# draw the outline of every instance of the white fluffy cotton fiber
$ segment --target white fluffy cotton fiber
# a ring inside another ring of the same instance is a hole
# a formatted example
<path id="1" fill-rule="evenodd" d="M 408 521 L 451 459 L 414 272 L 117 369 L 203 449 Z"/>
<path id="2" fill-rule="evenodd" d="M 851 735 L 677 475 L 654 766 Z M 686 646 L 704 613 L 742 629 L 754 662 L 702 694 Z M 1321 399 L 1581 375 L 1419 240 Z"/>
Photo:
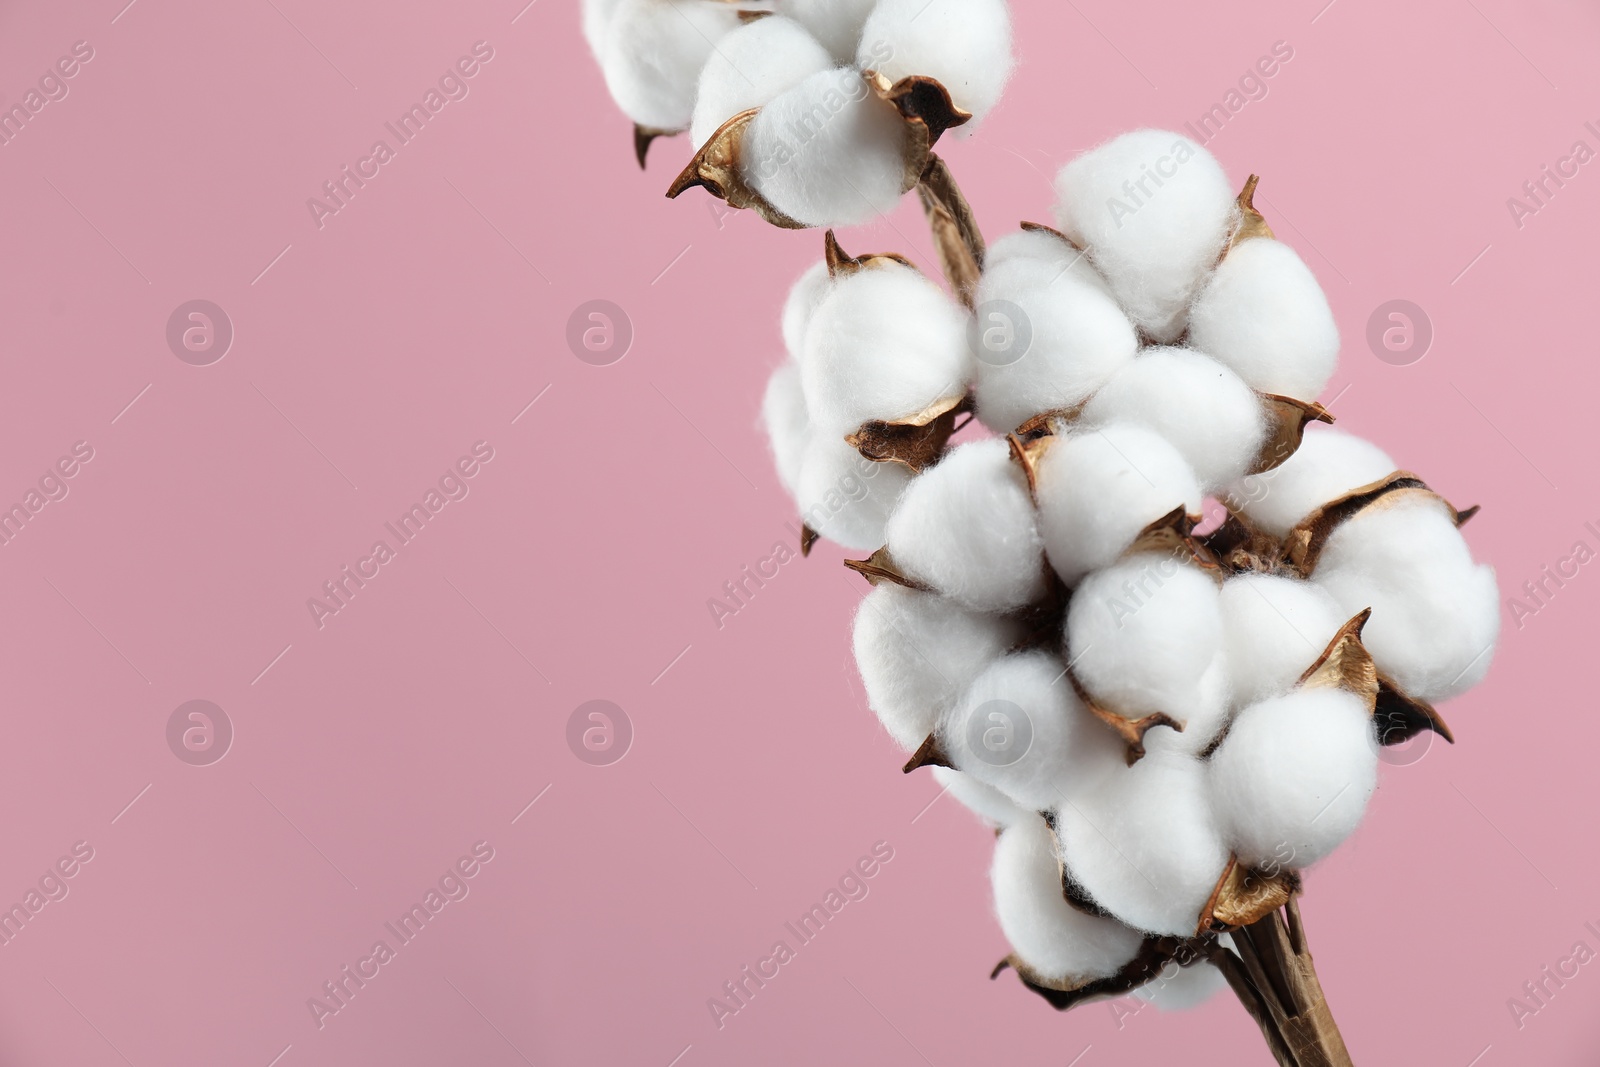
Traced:
<path id="1" fill-rule="evenodd" d="M 1300 447 L 1294 455 L 1273 470 L 1243 478 L 1226 493 L 1226 502 L 1266 533 L 1281 538 L 1316 509 L 1395 472 L 1394 462 L 1378 447 L 1362 439 L 1315 422 L 1307 427 Z"/>
<path id="2" fill-rule="evenodd" d="M 805 336 L 816 309 L 831 290 L 832 281 L 826 262 L 818 260 L 800 276 L 788 294 L 781 315 L 781 331 L 788 354 L 797 360 L 803 357 Z"/>
<path id="3" fill-rule="evenodd" d="M 1191 514 L 1199 515 L 1202 495 L 1197 479 L 1178 451 L 1161 436 L 1143 426 L 1115 422 L 1097 429 L 1072 433 L 1053 442 L 1043 453 L 1037 468 L 1037 497 L 1040 527 L 1048 559 L 1064 582 L 1071 586 L 1090 571 L 1113 563 L 1144 528 L 1181 505 Z"/>
<path id="4" fill-rule="evenodd" d="M 1234 193 L 1223 170 L 1209 152 L 1185 136 L 1147 128 L 1118 136 L 1069 162 L 1056 178 L 1056 212 L 1062 231 L 1087 250 L 1131 316 L 1157 342 L 1173 342 L 1184 330 L 1188 305 L 1222 250 L 1235 216 Z"/>
<path id="5" fill-rule="evenodd" d="M 1222 647 L 1222 616 L 1217 585 L 1208 574 L 1166 552 L 1138 553 L 1085 577 L 1073 592 L 1066 619 L 1067 654 L 1077 678 L 1099 706 L 1135 721 L 1161 711 L 1182 724 L 1202 702 L 1202 683 Z"/>
<path id="6" fill-rule="evenodd" d="M 1316 564 L 1312 579 L 1350 613 L 1371 606 L 1373 613 L 1363 632 L 1363 642 L 1382 671 L 1411 696 L 1433 702 L 1454 696 L 1477 684 L 1488 671 L 1499 630 L 1500 606 L 1493 568 L 1475 563 L 1447 505 L 1427 492 L 1406 490 L 1386 496 L 1340 525 L 1330 536 Z"/>
<path id="7" fill-rule="evenodd" d="M 1096 902 L 1127 924 L 1151 933 L 1185 937 L 1194 935 L 1201 911 L 1230 859 L 1207 799 L 1205 765 L 1184 754 L 1151 751 L 1136 763 L 1104 778 L 1095 790 L 1073 798 L 1057 810 L 1059 849 L 1069 872 Z"/>
<path id="8" fill-rule="evenodd" d="M 598 10 L 596 21 L 605 21 L 603 41 L 598 51 L 607 86 L 619 108 L 636 124 L 652 129 L 681 130 L 690 125 L 700 73 L 717 42 L 740 25 L 737 10 L 732 4 L 706 3 L 701 0 L 619 0 L 607 18 Z"/>
<path id="9" fill-rule="evenodd" d="M 878 0 L 784 0 L 781 9 L 783 13 L 801 23 L 828 51 L 837 65 L 849 65 L 854 61 L 863 26 Z"/>
<path id="10" fill-rule="evenodd" d="M 1065 900 L 1051 833 L 1044 820 L 1036 815 L 1006 828 L 996 843 L 991 875 L 997 917 L 1004 935 L 1018 957 L 1039 976 L 1052 981 L 1085 981 L 1113 976 L 1136 956 L 1144 939 L 1139 932 L 1113 920 L 1079 911 Z"/>
<path id="11" fill-rule="evenodd" d="M 1314 583 L 1290 577 L 1247 573 L 1228 578 L 1220 594 L 1223 639 L 1231 671 L 1234 702 L 1241 707 L 1288 692 L 1326 649 L 1333 636 L 1356 612 L 1345 612 L 1332 596 Z"/>
<path id="12" fill-rule="evenodd" d="M 1039 650 L 1012 653 L 989 663 L 941 720 L 936 734 L 956 768 L 1000 790 L 1021 806 L 1036 811 L 1046 810 L 1092 785 L 1096 777 L 1123 762 L 1121 744 L 1105 726 L 1094 719 L 1077 698 L 1058 656 Z"/>
<path id="13" fill-rule="evenodd" d="M 877 97 L 853 67 L 815 73 L 767 103 L 745 131 L 740 157 L 741 177 L 779 211 L 806 226 L 846 226 L 862 223 L 893 209 L 904 190 L 905 124 L 895 107 Z"/>
<path id="14" fill-rule="evenodd" d="M 883 544 L 885 524 L 912 476 L 908 467 L 897 463 L 880 463 L 867 460 L 841 438 L 818 432 L 809 433 L 794 492 L 803 524 L 846 549 L 871 552 Z"/>
<path id="15" fill-rule="evenodd" d="M 750 108 L 760 107 L 813 74 L 832 69 L 834 64 L 827 51 L 798 21 L 774 14 L 746 24 L 723 37 L 707 59 L 700 74 L 690 130 L 691 141 L 697 149 L 728 119 Z"/>
<path id="16" fill-rule="evenodd" d="M 973 114 L 977 123 L 997 104 L 1014 65 L 1010 17 L 1005 0 L 880 0 L 863 28 L 856 62 L 861 68 L 875 70 L 893 82 L 914 75 L 936 78 L 949 91 L 954 105 Z"/>
<path id="17" fill-rule="evenodd" d="M 941 789 L 989 825 L 1004 828 L 1025 820 L 1042 821 L 1039 813 L 1022 808 L 998 790 L 970 776 L 948 767 L 933 766 L 930 771 Z"/>
<path id="18" fill-rule="evenodd" d="M 1190 1010 L 1204 1004 L 1227 986 L 1227 980 L 1217 967 L 1203 961 L 1180 967 L 1176 961 L 1169 961 L 1154 979 L 1134 990 L 1133 995 L 1164 1012 Z M 1231 947 L 1231 938 L 1223 933 L 1218 941 Z"/>
<path id="19" fill-rule="evenodd" d="M 1258 458 L 1267 429 L 1261 400 L 1240 377 L 1215 360 L 1189 348 L 1156 347 L 1141 352 L 1098 391 L 1083 409 L 1080 424 L 1092 428 L 1116 422 L 1138 423 L 1156 431 L 1172 443 L 1194 471 L 1204 492 L 1211 493 L 1241 478 Z"/>
<path id="20" fill-rule="evenodd" d="M 860 603 L 855 618 L 853 642 L 856 660 L 871 706 L 894 741 L 907 751 L 914 751 L 933 731 L 940 715 L 951 707 L 973 679 L 1020 637 L 1020 629 L 1014 622 L 972 612 L 943 597 L 884 582 L 873 589 Z"/>
<path id="21" fill-rule="evenodd" d="M 976 295 L 977 315 L 974 332 L 977 417 L 997 433 L 1009 432 L 1036 414 L 1075 407 L 1131 363 L 1139 345 L 1133 327 L 1087 261 L 1058 238 L 1048 234 L 1024 232 L 1001 240 L 1001 258 L 989 261 Z"/>
<path id="22" fill-rule="evenodd" d="M 1308 400 L 1317 397 L 1335 370 L 1340 337 L 1328 301 L 1314 276 L 1291 247 L 1273 239 L 1251 238 L 1234 247 L 1215 270 L 1190 312 L 1191 344 L 1231 367 L 1245 382 L 1258 391 Z"/>
<path id="23" fill-rule="evenodd" d="M 890 261 L 837 279 L 814 313 L 807 328 L 801 365 L 809 412 L 820 432 L 847 435 L 869 420 L 892 421 L 917 414 L 936 401 L 964 393 L 971 376 L 965 313 L 942 289 L 914 268 Z"/>
<path id="24" fill-rule="evenodd" d="M 1046 588 L 1046 569 L 1033 506 L 1022 467 L 1012 460 L 1005 440 L 993 438 L 960 445 L 948 451 L 938 463 L 913 479 L 886 525 L 886 542 L 890 555 L 907 575 L 975 610 L 1002 612 L 1020 609 L 1038 598 Z"/>
<path id="25" fill-rule="evenodd" d="M 1301 689 L 1248 707 L 1237 715 L 1228 734 L 1208 764 L 1211 801 L 1227 841 L 1243 864 L 1269 870 L 1305 868 L 1333 852 L 1358 826 L 1377 783 L 1377 743 L 1368 708 L 1360 696 L 1337 688 Z"/>
<path id="26" fill-rule="evenodd" d="M 809 418 L 802 389 L 799 367 L 792 359 L 778 367 L 769 380 L 762 403 L 762 421 L 767 433 L 780 483 L 792 496 L 796 492 L 809 434 Z"/>

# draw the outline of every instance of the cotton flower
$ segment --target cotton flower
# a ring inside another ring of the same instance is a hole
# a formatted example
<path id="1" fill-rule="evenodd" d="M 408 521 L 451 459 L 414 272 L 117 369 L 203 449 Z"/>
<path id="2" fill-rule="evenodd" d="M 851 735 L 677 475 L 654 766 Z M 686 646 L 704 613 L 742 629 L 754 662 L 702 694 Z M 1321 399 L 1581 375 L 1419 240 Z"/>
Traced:
<path id="1" fill-rule="evenodd" d="M 1379 667 L 1411 697 L 1434 702 L 1456 695 L 1478 683 L 1488 670 L 1499 631 L 1500 606 L 1493 568 L 1475 563 L 1447 505 L 1432 494 L 1419 490 L 1402 490 L 1357 513 L 1334 530 L 1315 565 L 1313 579 L 1347 611 L 1374 609 L 1361 637 Z"/>
<path id="2" fill-rule="evenodd" d="M 883 545 L 885 524 L 911 477 L 910 469 L 898 463 L 877 463 L 866 459 L 841 439 L 822 433 L 809 434 L 796 479 L 796 502 L 804 524 L 822 536 L 846 548 L 865 551 Z"/>
<path id="3" fill-rule="evenodd" d="M 987 427 L 1003 433 L 1044 412 L 1068 409 L 1083 402 L 1131 362 L 1139 344 L 1134 329 L 1090 264 L 1056 236 L 1025 232 L 1003 239 L 988 262 L 976 295 L 977 317 L 974 328 L 977 414 Z"/>
<path id="4" fill-rule="evenodd" d="M 991 874 L 996 914 L 1003 932 L 1018 958 L 1038 976 L 1046 980 L 1083 982 L 1116 974 L 1136 956 L 1144 939 L 1140 933 L 1114 920 L 1081 912 L 1065 901 L 1051 833 L 1044 820 L 1035 815 L 1007 827 L 997 840 Z"/>
<path id="5" fill-rule="evenodd" d="M 1108 775 L 1095 790 L 1079 795 L 1057 809 L 1058 844 L 1063 861 L 1072 878 L 1100 905 L 1126 924 L 1154 934 L 1188 937 L 1195 933 L 1202 910 L 1226 868 L 1230 856 L 1207 800 L 1206 767 L 1200 762 L 1184 754 L 1151 752 L 1131 767 L 1123 767 Z"/>
<path id="6" fill-rule="evenodd" d="M 1279 538 L 1319 508 L 1396 471 L 1395 463 L 1375 445 L 1341 431 L 1314 424 L 1307 427 L 1301 445 L 1294 455 L 1275 469 L 1245 478 L 1228 492 L 1228 500 L 1262 531 Z"/>
<path id="7" fill-rule="evenodd" d="M 1006 442 L 997 438 L 960 445 L 911 482 L 886 526 L 886 543 L 890 556 L 909 576 L 974 609 L 988 611 L 1013 611 L 1035 601 L 1044 593 L 1046 574 L 1043 550 L 1024 473 L 1011 458 Z"/>
<path id="8" fill-rule="evenodd" d="M 963 395 L 971 374 L 964 312 L 946 293 L 915 269 L 892 261 L 838 278 L 813 314 L 806 332 L 802 361 L 802 378 L 813 423 L 822 434 L 847 435 L 870 420 L 889 422 L 913 416 L 942 400 Z"/>
<path id="9" fill-rule="evenodd" d="M 1377 783 L 1377 744 L 1369 709 L 1359 696 L 1337 688 L 1300 689 L 1241 710 L 1209 764 L 1210 801 L 1230 846 L 1243 864 L 1268 871 L 1309 866 L 1330 854 L 1358 826 Z"/>
<path id="10" fill-rule="evenodd" d="M 947 89 L 955 105 L 980 120 L 997 104 L 1014 65 L 1010 19 L 1005 0 L 879 0 L 864 26 L 856 62 L 864 69 L 872 69 L 892 82 L 911 76 L 933 77 Z"/>
<path id="11" fill-rule="evenodd" d="M 762 106 L 811 75 L 830 70 L 834 65 L 827 51 L 800 23 L 780 15 L 772 15 L 753 21 L 723 36 L 701 70 L 690 129 L 691 143 L 698 149 L 726 120 L 743 111 Z"/>
<path id="12" fill-rule="evenodd" d="M 1160 347 L 1147 349 L 1121 369 L 1085 406 L 1080 425 L 1092 428 L 1122 421 L 1143 425 L 1161 434 L 1174 445 L 1195 473 L 1204 491 L 1213 492 L 1241 478 L 1258 458 L 1267 428 L 1260 399 L 1239 377 L 1222 364 L 1190 348 Z"/>
<path id="13" fill-rule="evenodd" d="M 809 418 L 802 389 L 799 366 L 791 359 L 779 367 L 770 378 L 762 403 L 762 421 L 767 433 L 780 482 L 790 494 L 796 493 L 809 435 Z"/>
<path id="14" fill-rule="evenodd" d="M 915 750 L 934 729 L 941 714 L 949 709 L 972 681 L 1021 636 L 1016 623 L 973 612 L 944 597 L 883 582 L 869 593 L 857 610 L 854 628 L 854 653 L 871 706 L 894 741 L 907 752 Z"/>
<path id="15" fill-rule="evenodd" d="M 1065 234 L 1086 250 L 1134 321 L 1158 342 L 1172 342 L 1184 331 L 1190 301 L 1223 248 L 1235 215 L 1234 193 L 1220 165 L 1204 148 L 1179 134 L 1147 129 L 1121 135 L 1069 161 L 1056 179 L 1056 215 Z"/>
<path id="16" fill-rule="evenodd" d="M 598 54 L 608 88 L 619 108 L 639 127 L 673 132 L 690 126 L 700 72 L 720 39 L 740 26 L 737 9 L 731 5 L 704 0 L 617 0 L 606 17 L 603 3 L 586 10 L 586 28 L 602 34 Z"/>
<path id="17" fill-rule="evenodd" d="M 805 349 L 804 340 L 812 317 L 818 307 L 831 290 L 832 280 L 826 263 L 819 260 L 806 270 L 792 287 L 783 307 L 781 319 L 781 330 L 787 351 L 792 358 L 800 359 Z"/>
<path id="18" fill-rule="evenodd" d="M 788 0 L 783 9 L 785 13 L 803 25 L 828 51 L 836 64 L 844 65 L 854 61 L 864 24 L 876 5 L 877 0 Z"/>
<path id="19" fill-rule="evenodd" d="M 1325 295 L 1315 278 L 1291 247 L 1269 238 L 1251 238 L 1236 245 L 1212 274 L 1190 313 L 1191 344 L 1232 368 L 1250 387 L 1259 391 L 1309 400 L 1320 393 L 1335 369 L 1340 337 Z"/>
<path id="20" fill-rule="evenodd" d="M 1339 629 L 1356 611 L 1346 612 L 1331 594 L 1316 584 L 1291 577 L 1251 573 L 1228 578 L 1221 589 L 1222 634 L 1232 677 L 1233 698 L 1241 707 L 1287 693 L 1322 654 Z"/>
<path id="21" fill-rule="evenodd" d="M 998 790 L 966 774 L 948 767 L 934 766 L 931 770 L 932 776 L 941 789 L 989 825 L 1002 828 L 1026 821 L 1043 823 L 1038 813 L 1024 809 Z"/>
<path id="22" fill-rule="evenodd" d="M 1181 454 L 1159 434 L 1136 424 L 1119 422 L 1072 434 L 1050 443 L 1037 464 L 1037 494 L 1040 529 L 1049 561 L 1063 581 L 1071 586 L 1092 570 L 1109 565 L 1129 546 L 1143 529 L 1181 505 L 1188 513 L 1199 515 L 1202 495 L 1198 481 Z"/>

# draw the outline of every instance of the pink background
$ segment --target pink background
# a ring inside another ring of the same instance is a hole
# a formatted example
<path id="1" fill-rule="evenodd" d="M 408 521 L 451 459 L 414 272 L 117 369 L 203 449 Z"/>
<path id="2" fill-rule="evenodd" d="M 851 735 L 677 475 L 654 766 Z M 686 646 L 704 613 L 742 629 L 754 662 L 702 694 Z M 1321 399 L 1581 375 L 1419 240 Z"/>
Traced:
<path id="1" fill-rule="evenodd" d="M 79 439 L 95 456 L 0 554 L 0 669 L 6 694 L 0 904 L 18 900 L 78 840 L 95 855 L 0 953 L 0 1063 L 19 1064 L 720 1064 L 1268 1062 L 1254 1025 L 1226 995 L 1191 1016 L 1123 1015 L 1096 1004 L 1062 1016 L 989 967 L 1006 951 L 987 905 L 988 833 L 922 775 L 910 776 L 866 709 L 848 654 L 848 621 L 862 588 L 828 547 L 789 565 L 719 631 L 705 602 L 792 533 L 755 419 L 759 393 L 780 352 L 777 307 L 822 240 L 660 195 L 688 150 L 664 141 L 642 175 L 565 0 L 409 5 L 299 0 L 95 0 L 0 8 L 0 100 L 9 108 L 79 39 L 95 56 L 0 154 L 4 387 L 0 392 L 0 504 L 18 500 Z M 1600 161 L 1518 229 L 1505 201 L 1600 122 L 1600 13 L 1572 0 L 1229 2 L 1188 8 L 1023 1 L 1016 12 L 1023 65 L 986 129 L 943 149 L 992 236 L 1049 214 L 1049 176 L 1071 155 L 1122 129 L 1194 120 L 1280 39 L 1295 55 L 1210 145 L 1233 176 L 1263 174 L 1261 206 L 1326 284 L 1346 340 L 1335 411 L 1461 504 L 1485 505 L 1468 536 L 1510 593 L 1600 526 L 1592 428 Z M 1519 1030 L 1505 1002 L 1600 924 L 1594 816 L 1593 622 L 1600 582 L 1588 566 L 1519 630 L 1510 619 L 1489 681 L 1444 709 L 1461 742 L 1386 773 L 1370 818 L 1350 845 L 1310 876 L 1304 907 L 1330 1000 L 1360 1064 L 1583 1064 L 1600 1044 L 1600 965 L 1590 964 Z M 836 920 L 720 1031 L 705 1004 L 878 840 L 895 856 Z M 305 604 L 480 439 L 495 455 L 419 537 L 319 630 Z M 305 204 L 480 39 L 495 55 L 427 128 L 319 230 Z M 453 902 L 319 1030 L 306 1004 L 478 840 L 496 853 Z M 1380 363 L 1363 339 L 1369 313 L 1395 297 L 1421 304 L 1437 331 L 1431 352 L 1410 367 Z M 225 359 L 203 368 L 175 359 L 163 332 L 174 307 L 199 297 L 225 308 L 237 334 Z M 624 307 L 637 335 L 620 363 L 591 367 L 567 350 L 567 316 L 597 297 Z M 223 761 L 191 767 L 167 748 L 167 717 L 192 698 L 220 704 L 237 734 Z M 636 735 L 622 762 L 586 766 L 564 740 L 572 709 L 600 697 L 623 707 Z M 932 255 L 913 199 L 888 222 L 842 236 L 846 248 Z"/>

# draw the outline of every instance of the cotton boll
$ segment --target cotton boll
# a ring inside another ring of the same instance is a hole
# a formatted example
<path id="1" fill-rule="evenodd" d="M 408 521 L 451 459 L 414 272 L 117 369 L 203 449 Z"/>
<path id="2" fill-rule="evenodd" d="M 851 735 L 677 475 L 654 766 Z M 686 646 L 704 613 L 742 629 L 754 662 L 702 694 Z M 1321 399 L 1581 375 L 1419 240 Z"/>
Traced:
<path id="1" fill-rule="evenodd" d="M 996 788 L 1025 808 L 1044 811 L 1091 787 L 1099 777 L 1123 762 L 1122 749 L 1114 734 L 1093 718 L 1078 700 L 1058 656 L 1038 650 L 1012 653 L 990 663 L 942 718 L 936 732 L 941 745 L 957 769 Z"/>
<path id="2" fill-rule="evenodd" d="M 1205 765 L 1186 755 L 1153 751 L 1133 765 L 1104 778 L 1093 791 L 1082 794 L 1057 810 L 1059 848 L 1068 871 L 1096 902 L 1125 923 L 1151 933 L 1186 937 L 1194 935 L 1202 911 L 1230 858 L 1207 801 Z"/>
<path id="3" fill-rule="evenodd" d="M 960 445 L 911 481 L 886 527 L 886 547 L 897 564 L 909 576 L 975 610 L 1001 612 L 1018 609 L 1038 599 L 1046 589 L 1046 569 L 1033 506 L 1023 470 L 1012 458 L 1006 441 L 994 438 Z"/>
<path id="4" fill-rule="evenodd" d="M 785 13 L 803 25 L 828 51 L 837 65 L 848 65 L 853 62 L 862 28 L 877 0 L 790 0 L 784 8 Z"/>
<path id="5" fill-rule="evenodd" d="M 1003 297 L 1006 291 L 1049 284 L 1063 273 L 1069 273 L 1077 280 L 1093 286 L 1111 296 L 1110 286 L 1094 267 L 1086 255 L 1055 234 L 1045 230 L 1023 229 L 1002 236 L 989 245 L 985 253 L 982 282 L 994 287 L 995 295 Z"/>
<path id="6" fill-rule="evenodd" d="M 814 73 L 830 70 L 834 65 L 826 50 L 796 20 L 774 14 L 746 24 L 721 39 L 700 73 L 690 132 L 692 142 L 697 149 L 728 119 L 750 108 L 762 106 Z"/>
<path id="7" fill-rule="evenodd" d="M 947 767 L 936 766 L 931 768 L 934 779 L 944 791 L 965 807 L 991 825 L 1004 828 L 1024 821 L 1043 822 L 1040 814 L 1020 807 L 998 790 L 968 775 Z"/>
<path id="8" fill-rule="evenodd" d="M 1190 1010 L 1203 1004 L 1228 986 L 1226 978 L 1216 966 L 1203 961 L 1181 967 L 1174 960 L 1165 966 L 1156 978 L 1134 990 L 1133 995 L 1164 1012 Z"/>
<path id="9" fill-rule="evenodd" d="M 1285 693 L 1297 684 L 1305 671 L 1321 656 L 1339 629 L 1361 609 L 1347 611 L 1319 585 L 1298 579 L 1264 574 L 1243 574 L 1227 579 L 1220 594 L 1223 637 L 1231 670 L 1235 704 L 1243 707 Z"/>
<path id="10" fill-rule="evenodd" d="M 825 262 L 819 260 L 802 274 L 790 291 L 782 310 L 781 323 L 782 334 L 788 354 L 796 360 L 802 358 L 806 333 L 813 315 L 832 287 L 832 280 Z"/>
<path id="11" fill-rule="evenodd" d="M 635 124 L 652 129 L 679 130 L 690 126 L 699 74 L 721 38 L 741 25 L 734 5 L 693 0 L 619 0 L 606 23 L 601 63 L 609 91 L 619 107 Z"/>
<path id="12" fill-rule="evenodd" d="M 849 550 L 870 551 L 883 545 L 885 524 L 911 477 L 910 469 L 901 464 L 868 461 L 840 438 L 814 432 L 809 435 L 796 483 L 795 499 L 804 525 Z"/>
<path id="13" fill-rule="evenodd" d="M 809 435 L 809 419 L 802 390 L 799 367 L 791 359 L 778 368 L 769 380 L 762 404 L 762 420 L 767 432 L 780 482 L 791 495 L 795 493 Z"/>
<path id="14" fill-rule="evenodd" d="M 1129 546 L 1143 529 L 1181 505 L 1190 514 L 1199 514 L 1202 496 L 1196 477 L 1176 449 L 1161 436 L 1146 428 L 1128 423 L 1111 423 L 1096 430 L 1076 432 L 1054 441 L 1043 453 L 1036 468 L 1039 523 L 1048 559 L 1064 582 L 1072 586 L 1089 571 L 1109 565 Z"/>
<path id="15" fill-rule="evenodd" d="M 609 23 L 621 0 L 582 0 L 582 32 L 593 54 L 600 60 Z"/>
<path id="16" fill-rule="evenodd" d="M 1479 682 L 1489 668 L 1500 625 L 1500 606 L 1493 568 L 1475 564 L 1447 506 L 1437 498 L 1422 492 L 1402 491 L 1386 496 L 1340 525 L 1330 536 L 1316 564 L 1312 578 L 1350 614 L 1369 606 L 1374 610 L 1361 638 L 1380 669 L 1411 697 L 1436 702 L 1460 694 Z"/>
<path id="17" fill-rule="evenodd" d="M 1340 336 L 1322 287 L 1293 249 L 1277 240 L 1252 238 L 1234 247 L 1215 271 L 1190 312 L 1192 344 L 1229 366 L 1257 391 L 1311 400 L 1322 390 L 1335 369 Z"/>
<path id="18" fill-rule="evenodd" d="M 1225 650 L 1216 655 L 1195 684 L 1194 702 L 1185 708 L 1182 731 L 1164 727 L 1152 729 L 1144 735 L 1143 744 L 1147 753 L 1162 752 L 1198 756 L 1204 753 L 1221 734 L 1230 721 L 1230 714 L 1234 707 L 1228 658 Z"/>
<path id="19" fill-rule="evenodd" d="M 824 432 L 846 436 L 868 420 L 892 421 L 917 414 L 936 401 L 963 393 L 971 373 L 964 312 L 943 290 L 912 267 L 890 262 L 837 279 L 812 316 L 801 361 L 804 387 L 813 422 Z"/>
<path id="20" fill-rule="evenodd" d="M 882 582 L 864 598 L 856 613 L 853 639 L 855 656 L 871 706 L 897 745 L 912 752 L 934 731 L 939 716 L 951 707 L 975 677 L 1020 638 L 1020 627 L 1014 622 L 972 612 L 941 596 Z"/>
<path id="21" fill-rule="evenodd" d="M 1043 819 L 1035 816 L 1006 828 L 996 843 L 991 875 L 997 917 L 1004 935 L 1018 957 L 1039 976 L 1049 981 L 1086 981 L 1113 976 L 1136 957 L 1144 941 L 1141 933 L 1113 920 L 1079 911 L 1065 900 L 1051 833 Z"/>
<path id="22" fill-rule="evenodd" d="M 1242 863 L 1267 870 L 1306 868 L 1334 851 L 1358 825 L 1377 782 L 1377 744 L 1368 706 L 1360 696 L 1337 688 L 1300 689 L 1241 710 L 1209 764 L 1210 799 L 1226 839 Z"/>
<path id="23" fill-rule="evenodd" d="M 1067 655 L 1081 684 L 1101 707 L 1135 720 L 1161 711 L 1182 724 L 1201 702 L 1201 684 L 1222 649 L 1222 617 L 1217 584 L 1203 571 L 1167 552 L 1139 553 L 1084 578 L 1072 595 L 1066 618 Z"/>
<path id="24" fill-rule="evenodd" d="M 949 91 L 953 103 L 979 120 L 997 104 L 1014 65 L 1009 11 L 1004 0 L 880 0 L 863 28 L 856 63 L 863 69 L 875 70 L 893 82 L 914 75 L 936 78 Z"/>
<path id="25" fill-rule="evenodd" d="M 751 122 L 743 137 L 740 165 L 742 178 L 780 212 L 806 226 L 848 226 L 862 223 L 893 210 L 905 188 L 906 125 L 895 108 L 872 93 L 857 70 L 844 68 L 816 73 L 770 101 Z"/>
<path id="26" fill-rule="evenodd" d="M 1071 259 L 1037 259 L 1029 255 L 1014 255 L 986 271 L 978 286 L 975 360 L 977 415 L 988 427 L 1004 434 L 1041 412 L 1070 408 L 1082 402 L 1131 362 L 1138 346 L 1135 330 L 1086 262 L 1077 271 Z M 1049 239 L 1071 253 L 1071 249 L 1054 237 Z"/>
<path id="27" fill-rule="evenodd" d="M 1280 538 L 1317 509 L 1357 489 L 1387 477 L 1396 470 L 1394 462 L 1372 443 L 1314 422 L 1306 428 L 1302 442 L 1295 454 L 1273 470 L 1245 477 L 1227 492 L 1227 503 L 1267 534 Z"/>
<path id="28" fill-rule="evenodd" d="M 1080 424 L 1090 428 L 1121 421 L 1140 424 L 1158 432 L 1171 442 L 1193 469 L 1205 492 L 1213 492 L 1242 477 L 1258 458 L 1267 429 L 1261 400 L 1239 377 L 1222 364 L 1191 349 L 1164 347 L 1146 350 L 1120 370 L 1084 407 Z"/>
<path id="29" fill-rule="evenodd" d="M 1182 334 L 1186 321 L 1186 308 L 1223 246 L 1235 216 L 1234 193 L 1218 162 L 1205 149 L 1180 134 L 1146 129 L 1121 135 L 1067 163 L 1056 179 L 1057 217 L 1064 232 L 1087 251 L 1119 297 L 1131 318 L 1157 341 L 1170 342 Z"/>

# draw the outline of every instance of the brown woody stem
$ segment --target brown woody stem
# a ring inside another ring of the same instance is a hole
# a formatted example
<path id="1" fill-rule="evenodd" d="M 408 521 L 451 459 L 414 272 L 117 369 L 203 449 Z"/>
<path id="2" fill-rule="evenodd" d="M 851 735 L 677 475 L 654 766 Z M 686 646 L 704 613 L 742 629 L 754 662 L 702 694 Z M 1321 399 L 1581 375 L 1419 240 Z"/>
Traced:
<path id="1" fill-rule="evenodd" d="M 1353 1067 L 1353 1063 L 1333 1018 L 1320 985 L 1306 939 L 1296 897 L 1291 897 L 1287 906 L 1232 934 L 1235 951 L 1219 949 L 1212 958 L 1244 1006 L 1257 1022 L 1279 1067 Z"/>
<path id="2" fill-rule="evenodd" d="M 917 191 L 925 211 L 943 270 L 952 289 L 969 308 L 973 306 L 974 296 L 984 259 L 985 244 L 971 207 L 959 188 L 947 165 L 936 154 L 931 156 L 917 184 Z"/>

